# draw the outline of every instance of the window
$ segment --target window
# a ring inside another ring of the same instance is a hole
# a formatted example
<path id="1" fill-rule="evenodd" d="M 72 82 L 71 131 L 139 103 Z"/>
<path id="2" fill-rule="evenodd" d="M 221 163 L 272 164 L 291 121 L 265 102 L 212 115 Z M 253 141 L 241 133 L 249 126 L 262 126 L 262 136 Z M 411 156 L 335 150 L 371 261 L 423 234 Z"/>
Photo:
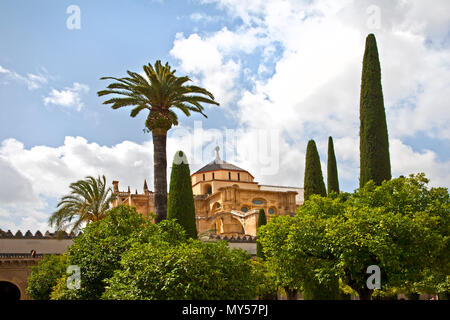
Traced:
<path id="1" fill-rule="evenodd" d="M 239 182 L 240 180 L 240 173 L 237 173 L 237 176 Z"/>
<path id="2" fill-rule="evenodd" d="M 229 172 L 228 175 L 229 180 L 231 180 L 231 172 Z"/>
<path id="3" fill-rule="evenodd" d="M 272 208 L 269 208 L 268 212 L 270 213 L 268 214 L 274 214 L 275 212 L 276 211 Z"/>
<path id="4" fill-rule="evenodd" d="M 263 204 L 263 201 L 258 199 L 251 201 L 254 203 L 252 204 L 261 205 Z"/>
<path id="5" fill-rule="evenodd" d="M 245 206 L 241 208 L 242 213 L 243 212 L 247 212 L 248 211 L 247 206 L 246 208 Z"/>
<path id="6" fill-rule="evenodd" d="M 212 175 L 212 179 L 215 179 L 214 174 L 213 172 Z"/>
<path id="7" fill-rule="evenodd" d="M 203 174 L 203 181 L 205 181 L 205 174 Z"/>

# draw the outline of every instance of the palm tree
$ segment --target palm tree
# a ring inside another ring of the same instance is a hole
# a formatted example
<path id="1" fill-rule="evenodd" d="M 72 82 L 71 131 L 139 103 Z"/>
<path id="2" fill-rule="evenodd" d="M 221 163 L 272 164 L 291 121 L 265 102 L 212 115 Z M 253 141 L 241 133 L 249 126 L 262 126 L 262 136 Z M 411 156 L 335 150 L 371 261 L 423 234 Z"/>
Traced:
<path id="1" fill-rule="evenodd" d="M 168 63 L 163 66 L 159 59 L 154 66 L 150 64 L 143 66 L 146 78 L 138 73 L 127 71 L 128 77 L 121 78 L 107 77 L 102 77 L 101 81 L 106 79 L 117 81 L 108 85 L 107 90 L 98 91 L 98 96 L 113 94 L 121 96 L 112 98 L 103 102 L 103 104 L 111 104 L 112 110 L 128 106 L 134 106 L 130 113 L 130 117 L 136 117 L 144 108 L 149 111 L 145 124 L 146 129 L 152 133 L 154 149 L 154 178 L 156 223 L 167 218 L 167 171 L 166 149 L 167 131 L 174 125 L 178 125 L 178 115 L 171 109 L 175 108 L 181 110 L 186 116 L 190 116 L 191 112 L 197 112 L 206 117 L 203 111 L 203 106 L 199 103 L 205 103 L 219 105 L 210 92 L 203 88 L 185 84 L 192 80 L 186 76 L 178 77 L 174 74 L 177 70 L 172 70 Z"/>
<path id="2" fill-rule="evenodd" d="M 71 193 L 62 197 L 61 201 L 57 205 L 58 210 L 53 213 L 49 220 L 50 227 L 56 226 L 58 231 L 65 230 L 68 226 L 72 225 L 71 232 L 78 231 L 83 223 L 87 223 L 100 220 L 105 217 L 105 213 L 109 208 L 111 203 L 116 197 L 111 188 L 106 188 L 106 180 L 105 175 L 96 179 L 91 176 L 89 176 L 84 179 L 70 184 Z"/>

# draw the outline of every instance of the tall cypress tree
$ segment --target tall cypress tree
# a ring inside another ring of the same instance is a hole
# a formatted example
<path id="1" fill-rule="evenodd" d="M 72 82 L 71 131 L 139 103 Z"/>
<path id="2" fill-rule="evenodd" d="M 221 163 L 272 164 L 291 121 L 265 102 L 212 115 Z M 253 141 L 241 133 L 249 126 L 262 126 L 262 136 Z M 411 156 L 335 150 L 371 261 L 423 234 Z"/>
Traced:
<path id="1" fill-rule="evenodd" d="M 332 192 L 340 193 L 338 178 L 337 166 L 335 154 L 334 150 L 334 146 L 332 137 L 330 136 L 328 140 L 328 146 L 327 179 L 327 187 L 328 195 Z"/>
<path id="2" fill-rule="evenodd" d="M 316 194 L 325 197 L 327 196 L 326 190 L 321 168 L 320 159 L 314 140 L 310 140 L 307 145 L 304 182 L 304 201 L 308 200 L 311 195 Z M 306 284 L 305 282 L 303 294 L 305 300 L 314 299 L 312 300 L 318 299 L 322 300 L 327 299 L 337 299 L 339 289 L 337 280 L 330 286 L 321 285 L 316 279 L 311 279 Z"/>
<path id="3" fill-rule="evenodd" d="M 311 195 L 316 194 L 326 197 L 327 196 L 323 177 L 321 167 L 319 155 L 314 140 L 310 140 L 307 145 L 306 158 L 305 164 L 304 187 L 304 201 L 308 200 Z"/>
<path id="4" fill-rule="evenodd" d="M 197 233 L 195 217 L 195 208 L 189 167 L 186 156 L 182 151 L 177 151 L 175 154 L 171 172 L 169 193 L 167 219 L 176 219 L 179 224 L 184 228 L 188 237 L 195 239 L 197 238 Z"/>
<path id="5" fill-rule="evenodd" d="M 376 40 L 374 34 L 369 34 L 366 39 L 365 51 L 363 61 L 360 102 L 360 187 L 364 186 L 369 180 L 373 180 L 377 185 L 381 185 L 382 181 L 391 179 L 391 172 L 388 135 L 381 81 L 381 71 Z"/>
<path id="6" fill-rule="evenodd" d="M 257 226 L 258 228 L 261 226 L 266 225 L 267 221 L 266 216 L 264 209 L 261 208 L 259 211 L 258 218 L 258 222 Z M 257 240 L 257 251 L 256 256 L 263 259 L 265 258 L 263 253 L 262 250 L 262 245 Z"/>

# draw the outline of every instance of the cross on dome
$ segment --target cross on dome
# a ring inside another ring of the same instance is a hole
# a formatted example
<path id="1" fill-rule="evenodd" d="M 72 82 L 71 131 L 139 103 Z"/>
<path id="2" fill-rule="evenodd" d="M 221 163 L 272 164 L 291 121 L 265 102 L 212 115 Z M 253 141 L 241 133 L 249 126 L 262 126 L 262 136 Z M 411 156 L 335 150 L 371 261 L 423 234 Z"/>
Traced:
<path id="1" fill-rule="evenodd" d="M 220 147 L 218 146 L 215 147 L 216 154 L 215 161 L 217 162 L 221 161 L 219 153 Z"/>

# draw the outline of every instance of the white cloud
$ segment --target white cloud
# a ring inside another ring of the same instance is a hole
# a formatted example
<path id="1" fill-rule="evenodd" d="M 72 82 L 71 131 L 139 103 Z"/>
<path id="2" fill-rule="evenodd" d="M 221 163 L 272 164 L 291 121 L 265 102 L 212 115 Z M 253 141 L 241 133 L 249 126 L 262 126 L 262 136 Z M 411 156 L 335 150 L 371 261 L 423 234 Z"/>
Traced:
<path id="1" fill-rule="evenodd" d="M 280 142 L 282 158 L 296 159 L 292 150 L 301 150 L 298 155 L 303 154 L 308 139 L 316 139 L 323 162 L 326 158 L 327 136 L 332 135 L 334 139 L 342 185 L 357 187 L 359 172 L 359 101 L 361 72 L 365 38 L 371 32 L 376 33 L 382 71 L 382 80 L 391 144 L 391 158 L 394 176 L 424 171 L 431 177 L 434 185 L 448 186 L 450 182 L 448 162 L 437 159 L 437 150 L 419 151 L 402 143 L 401 138 L 425 135 L 433 139 L 450 139 L 450 116 L 445 92 L 450 91 L 450 48 L 448 40 L 450 1 L 440 0 L 432 6 L 419 0 L 398 2 L 382 0 L 375 3 L 371 0 L 313 1 L 203 0 L 202 3 L 215 3 L 233 18 L 240 18 L 242 23 L 231 29 L 223 29 L 201 36 L 197 34 L 183 36 L 183 40 L 197 44 L 175 56 L 183 63 L 199 53 L 194 49 L 207 44 L 209 52 L 217 52 L 219 66 L 228 59 L 238 59 L 244 54 L 257 54 L 255 48 L 268 54 L 254 57 L 258 64 L 255 73 L 240 59 L 240 66 L 249 84 L 243 87 L 242 77 L 236 77 L 226 86 L 239 89 L 236 95 L 237 110 L 233 110 L 238 127 L 251 131 L 259 128 L 278 129 L 282 133 Z M 298 159 L 298 169 L 289 168 L 289 162 L 280 167 L 277 183 L 284 184 L 295 179 L 284 168 L 303 176 L 304 159 Z M 380 27 L 372 30 L 368 23 L 371 13 L 366 9 L 375 4 L 380 10 Z M 250 148 L 254 140 L 241 136 L 242 148 Z M 272 75 L 267 62 L 271 58 L 275 62 Z M 248 163 L 251 170 L 259 170 L 257 165 Z M 205 53 L 205 60 L 212 56 Z M 244 35 L 248 44 L 243 44 Z M 280 48 L 275 56 L 275 47 Z"/>
<path id="2" fill-rule="evenodd" d="M 6 139 L 0 145 L 0 228 L 42 230 L 50 229 L 47 224 L 47 220 L 54 207 L 49 207 L 47 199 L 56 200 L 69 192 L 69 184 L 90 175 L 96 176 L 105 174 L 110 185 L 113 180 L 120 180 L 122 190 L 131 185 L 133 192 L 136 187 L 141 193 L 145 178 L 152 186 L 153 167 L 152 154 L 153 147 L 151 142 L 141 144 L 125 141 L 112 147 L 102 146 L 95 143 L 90 143 L 82 137 L 66 137 L 63 145 L 58 147 L 37 146 L 27 149 L 21 142 L 14 139 Z"/>
<path id="3" fill-rule="evenodd" d="M 0 65 L 0 74 L 4 75 L 8 78 L 18 81 L 27 85 L 28 89 L 31 90 L 37 89 L 48 82 L 48 76 L 46 71 L 44 68 L 43 70 L 45 74 L 39 73 L 41 74 L 37 74 L 29 73 L 25 76 L 21 75 L 18 73 L 12 70 L 5 68 Z"/>
<path id="4" fill-rule="evenodd" d="M 393 176 L 398 176 L 402 175 L 407 176 L 412 173 L 425 172 L 430 181 L 430 185 L 435 186 L 439 186 L 450 187 L 450 161 L 443 161 L 439 160 L 435 152 L 426 149 L 419 152 L 414 151 L 412 147 L 405 144 L 398 139 L 390 139 L 390 149 L 392 172 Z"/>
<path id="5" fill-rule="evenodd" d="M 220 49 L 215 46 L 212 42 L 202 40 L 199 35 L 194 34 L 185 39 L 184 34 L 178 34 L 170 54 L 181 61 L 181 69 L 191 75 L 194 75 L 193 80 L 196 85 L 197 81 L 215 96 L 215 98 L 223 107 L 232 101 L 236 93 L 234 86 L 234 82 L 239 75 L 240 69 L 240 63 L 229 59 L 225 59 Z"/>
<path id="6" fill-rule="evenodd" d="M 214 17 L 201 12 L 193 12 L 189 17 L 192 21 L 196 22 L 200 22 L 207 23 L 211 22 L 215 20 L 217 20 L 221 17 Z"/>
<path id="7" fill-rule="evenodd" d="M 46 106 L 51 104 L 63 107 L 63 108 L 74 109 L 77 111 L 80 111 L 84 105 L 81 98 L 82 94 L 89 92 L 89 88 L 87 85 L 78 83 L 79 82 L 74 82 L 72 87 L 66 87 L 61 90 L 52 89 L 48 96 L 44 97 L 43 101 Z"/>
<path id="8" fill-rule="evenodd" d="M 0 73 L 10 74 L 9 73 L 11 72 L 7 69 L 6 69 L 0 65 Z"/>

